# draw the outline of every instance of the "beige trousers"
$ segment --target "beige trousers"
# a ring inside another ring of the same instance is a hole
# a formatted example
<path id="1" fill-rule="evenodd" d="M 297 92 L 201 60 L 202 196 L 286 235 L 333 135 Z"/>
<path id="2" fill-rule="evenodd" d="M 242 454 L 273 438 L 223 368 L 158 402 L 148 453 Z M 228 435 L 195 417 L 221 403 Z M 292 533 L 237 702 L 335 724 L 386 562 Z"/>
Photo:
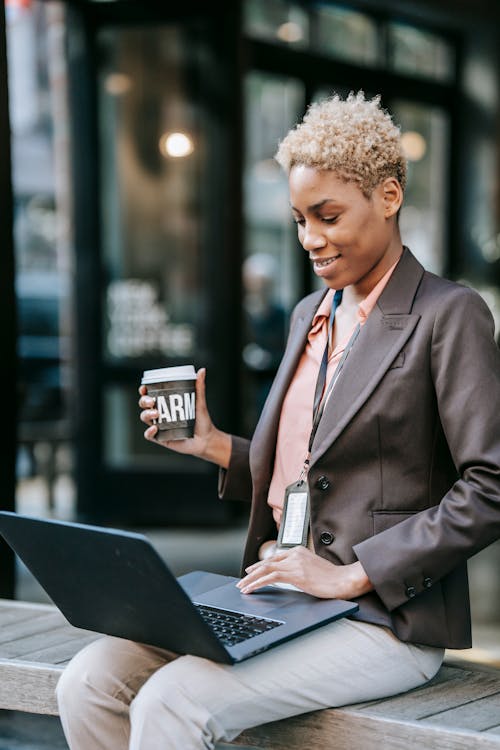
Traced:
<path id="1" fill-rule="evenodd" d="M 444 650 L 402 643 L 386 628 L 343 618 L 236 665 L 227 666 L 194 656 L 177 656 L 168 652 L 116 638 L 106 637 L 92 643 L 75 656 L 66 668 L 57 686 L 57 696 L 63 728 L 71 750 L 200 750 L 213 747 L 217 741 L 230 741 L 246 728 L 313 710 L 382 698 L 420 686 L 435 675 L 442 662 Z"/>

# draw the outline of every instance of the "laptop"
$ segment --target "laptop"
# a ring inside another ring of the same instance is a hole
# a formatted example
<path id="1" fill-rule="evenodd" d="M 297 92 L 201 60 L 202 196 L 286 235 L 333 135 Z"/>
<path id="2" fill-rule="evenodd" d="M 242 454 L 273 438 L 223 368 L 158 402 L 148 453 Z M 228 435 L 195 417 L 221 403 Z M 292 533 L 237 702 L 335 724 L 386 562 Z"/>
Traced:
<path id="1" fill-rule="evenodd" d="M 320 599 L 300 591 L 267 586 L 252 594 L 242 594 L 236 586 L 237 578 L 197 570 L 176 578 L 146 536 L 138 533 L 71 522 L 50 520 L 3 511 L 0 515 L 0 533 L 34 576 L 69 623 L 76 627 L 160 647 L 181 654 L 190 654 L 229 664 L 237 663 L 322 625 L 357 612 L 358 604 L 349 601 Z"/>

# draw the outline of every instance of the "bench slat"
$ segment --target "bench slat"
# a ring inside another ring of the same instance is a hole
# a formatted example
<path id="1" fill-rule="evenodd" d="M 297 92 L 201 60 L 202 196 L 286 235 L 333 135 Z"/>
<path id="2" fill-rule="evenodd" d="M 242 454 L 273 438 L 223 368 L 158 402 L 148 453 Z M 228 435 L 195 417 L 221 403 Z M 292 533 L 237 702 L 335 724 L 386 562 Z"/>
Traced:
<path id="1" fill-rule="evenodd" d="M 373 715 L 378 715 L 401 720 L 416 720 L 430 717 L 449 709 L 458 707 L 474 700 L 487 697 L 500 691 L 500 680 L 497 675 L 483 672 L 474 672 L 468 669 L 451 669 L 443 666 L 441 671 L 449 678 L 436 684 L 431 683 L 393 698 L 384 699 L 363 709 Z"/>
<path id="2" fill-rule="evenodd" d="M 385 750 L 401 750 L 406 747 L 433 750 L 498 750 L 500 746 L 500 736 L 463 730 L 452 730 L 446 727 L 433 727 L 422 722 L 410 722 L 365 715 L 361 712 L 353 712 L 343 709 L 330 709 L 276 722 L 246 731 L 233 741 L 234 746 L 250 746 L 264 750 L 304 750 L 304 748 L 324 748 L 324 750 L 365 750 L 379 746 Z"/>
<path id="3" fill-rule="evenodd" d="M 0 651 L 2 658 L 18 658 L 30 661 L 43 661 L 43 659 L 35 655 L 41 650 L 50 647 L 59 646 L 63 647 L 69 642 L 80 641 L 82 637 L 78 632 L 72 633 L 67 626 L 61 626 L 47 631 L 46 630 L 31 635 L 1 644 Z M 74 647 L 78 649 L 78 644 Z"/>
<path id="4" fill-rule="evenodd" d="M 54 612 L 40 615 L 36 615 L 28 620 L 24 620 L 18 623 L 13 622 L 5 627 L 0 628 L 0 655 L 5 644 L 25 637 L 48 632 L 63 625 L 65 621 L 59 612 Z"/>
<path id="5" fill-rule="evenodd" d="M 495 726 L 487 728 L 488 729 L 483 730 L 484 735 L 485 734 L 490 734 L 499 735 L 500 737 L 500 724 L 496 724 Z M 496 718 L 497 722 L 498 720 L 498 715 Z"/>
<path id="6" fill-rule="evenodd" d="M 8 610 L 4 607 L 0 607 L 0 627 L 3 631 L 3 628 L 12 623 L 19 623 L 31 620 L 37 614 L 27 609 L 24 609 L 20 611 L 12 610 Z"/>
<path id="7" fill-rule="evenodd" d="M 442 666 L 436 675 L 422 688 L 415 689 L 415 693 L 419 690 L 426 690 L 433 686 L 444 682 L 448 682 L 455 676 L 459 677 L 463 673 L 464 667 L 462 666 L 457 668 L 453 666 Z M 357 703 L 351 706 L 351 710 L 358 710 L 368 708 L 372 706 L 376 706 L 384 702 L 393 700 L 393 697 L 389 697 L 384 699 L 380 699 Z"/>
<path id="8" fill-rule="evenodd" d="M 90 634 L 86 636 L 73 637 L 58 645 L 54 645 L 29 654 L 29 658 L 35 662 L 41 662 L 57 666 L 63 669 L 64 667 L 75 654 L 87 645 L 98 638 L 99 634 Z"/>
<path id="9" fill-rule="evenodd" d="M 472 701 L 466 704 L 433 715 L 423 721 L 436 725 L 449 726 L 453 727 L 458 725 L 472 730 L 482 731 L 490 728 L 498 722 L 500 715 L 500 693 L 499 693 L 477 700 Z"/>
<path id="10" fill-rule="evenodd" d="M 52 715 L 59 715 L 54 691 L 62 670 L 45 665 L 15 662 L 11 663 L 0 660 L 0 705 L 2 709 Z"/>

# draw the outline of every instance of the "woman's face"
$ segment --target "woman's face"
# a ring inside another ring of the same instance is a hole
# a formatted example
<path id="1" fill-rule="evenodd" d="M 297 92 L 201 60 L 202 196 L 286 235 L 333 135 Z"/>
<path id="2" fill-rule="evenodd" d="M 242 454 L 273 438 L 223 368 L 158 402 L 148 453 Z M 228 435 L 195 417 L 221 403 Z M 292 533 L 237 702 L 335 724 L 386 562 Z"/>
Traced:
<path id="1" fill-rule="evenodd" d="M 291 169 L 289 177 L 290 196 L 293 216 L 298 228 L 298 239 L 312 260 L 314 272 L 331 288 L 338 289 L 353 285 L 359 293 L 368 294 L 376 283 L 398 258 L 401 252 L 401 242 L 396 217 L 402 198 L 402 192 L 397 180 L 389 178 L 376 187 L 370 198 L 366 198 L 356 183 L 343 181 L 334 172 L 298 165 Z"/>

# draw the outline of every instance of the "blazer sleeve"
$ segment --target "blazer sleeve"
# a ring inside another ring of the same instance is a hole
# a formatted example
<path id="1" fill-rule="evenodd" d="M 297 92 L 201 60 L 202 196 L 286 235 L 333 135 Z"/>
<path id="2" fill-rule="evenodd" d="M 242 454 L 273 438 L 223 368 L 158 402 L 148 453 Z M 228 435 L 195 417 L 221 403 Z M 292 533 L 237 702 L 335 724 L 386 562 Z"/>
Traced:
<path id="1" fill-rule="evenodd" d="M 250 502 L 252 497 L 252 482 L 249 463 L 249 453 L 250 441 L 241 437 L 231 436 L 232 447 L 230 461 L 229 465 L 227 469 L 219 468 L 218 490 L 219 498 L 226 500 L 237 500 Z"/>
<path id="2" fill-rule="evenodd" d="M 422 511 L 394 526 L 355 545 L 354 551 L 384 604 L 391 611 L 428 588 L 470 557 L 500 537 L 500 352 L 495 342 L 493 318 L 487 306 L 477 293 L 466 287 L 459 287 L 459 292 L 439 308 L 434 323 L 431 346 L 431 374 L 434 384 L 440 420 L 459 477 L 437 506 Z"/>

